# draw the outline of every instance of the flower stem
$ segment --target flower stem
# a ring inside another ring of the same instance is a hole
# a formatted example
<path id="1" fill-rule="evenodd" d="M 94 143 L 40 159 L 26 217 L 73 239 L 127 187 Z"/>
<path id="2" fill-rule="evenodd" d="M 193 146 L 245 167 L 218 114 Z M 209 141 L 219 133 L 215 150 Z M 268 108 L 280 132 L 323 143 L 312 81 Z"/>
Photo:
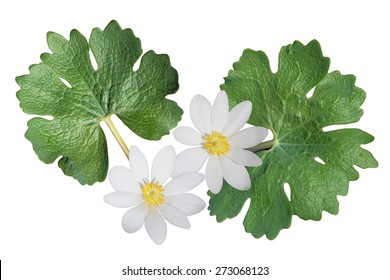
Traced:
<path id="1" fill-rule="evenodd" d="M 268 140 L 270 141 L 266 141 L 259 144 L 253 147 L 248 149 L 250 151 L 254 152 L 258 152 L 263 150 L 267 150 L 271 149 L 274 144 L 274 140 Z"/>
<path id="2" fill-rule="evenodd" d="M 117 141 L 120 146 L 128 159 L 129 157 L 129 150 L 127 146 L 116 128 L 111 119 L 110 115 L 108 115 L 102 119 L 107 125 L 113 134 Z"/>

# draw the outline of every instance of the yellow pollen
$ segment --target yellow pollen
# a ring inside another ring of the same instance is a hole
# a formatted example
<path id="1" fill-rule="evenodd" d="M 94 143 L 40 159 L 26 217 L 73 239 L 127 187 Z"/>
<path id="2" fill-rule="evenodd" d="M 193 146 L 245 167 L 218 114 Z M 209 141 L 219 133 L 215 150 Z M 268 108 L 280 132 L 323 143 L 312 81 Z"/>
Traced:
<path id="1" fill-rule="evenodd" d="M 163 203 L 164 199 L 163 191 L 164 191 L 163 187 L 157 181 L 155 182 L 150 183 L 144 182 L 146 183 L 142 186 L 142 190 L 144 197 L 144 202 L 149 206 L 157 206 Z"/>
<path id="2" fill-rule="evenodd" d="M 206 141 L 202 143 L 202 147 L 210 154 L 223 155 L 228 153 L 230 149 L 230 146 L 227 140 L 227 137 L 222 135 L 220 132 L 212 131 L 212 133 L 211 134 L 207 134 L 203 137 L 202 138 Z"/>

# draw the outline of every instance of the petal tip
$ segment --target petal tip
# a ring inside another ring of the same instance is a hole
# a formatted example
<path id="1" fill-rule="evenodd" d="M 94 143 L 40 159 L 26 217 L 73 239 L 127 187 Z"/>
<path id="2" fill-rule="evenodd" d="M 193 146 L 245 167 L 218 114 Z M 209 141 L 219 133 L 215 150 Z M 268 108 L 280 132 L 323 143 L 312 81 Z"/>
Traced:
<path id="1" fill-rule="evenodd" d="M 132 145 L 131 145 L 129 149 L 130 151 L 133 150 L 140 150 L 136 147 L 138 146 Z"/>
<path id="2" fill-rule="evenodd" d="M 164 237 L 160 238 L 154 236 L 150 234 L 149 235 L 149 231 L 148 234 L 149 236 L 156 245 L 160 245 L 163 244 L 166 238 L 166 234 Z"/>
<path id="3" fill-rule="evenodd" d="M 166 146 L 162 149 L 167 149 L 168 151 L 176 153 L 175 152 L 175 150 L 173 146 L 172 145 L 168 145 Z"/>
<path id="4" fill-rule="evenodd" d="M 216 195 L 219 194 L 220 190 L 217 191 L 212 189 L 212 188 L 209 187 L 209 189 L 211 193 Z M 204 209 L 203 207 L 202 211 Z"/>
<path id="5" fill-rule="evenodd" d="M 111 204 L 107 201 L 109 201 L 108 198 L 108 196 L 111 194 L 108 194 L 103 197 L 103 201 L 108 204 Z"/>
<path id="6" fill-rule="evenodd" d="M 252 108 L 252 102 L 248 100 L 241 102 L 247 107 L 250 109 L 251 112 Z"/>
<path id="7" fill-rule="evenodd" d="M 222 98 L 226 100 L 228 99 L 226 91 L 222 90 L 217 94 L 217 98 L 216 96 L 215 100 L 220 100 L 220 98 Z"/>
<path id="8" fill-rule="evenodd" d="M 241 185 L 237 185 L 233 186 L 233 185 L 231 186 L 238 190 L 242 191 L 246 191 L 250 189 L 251 185 L 252 184 L 247 185 L 249 184 L 245 184 Z"/>

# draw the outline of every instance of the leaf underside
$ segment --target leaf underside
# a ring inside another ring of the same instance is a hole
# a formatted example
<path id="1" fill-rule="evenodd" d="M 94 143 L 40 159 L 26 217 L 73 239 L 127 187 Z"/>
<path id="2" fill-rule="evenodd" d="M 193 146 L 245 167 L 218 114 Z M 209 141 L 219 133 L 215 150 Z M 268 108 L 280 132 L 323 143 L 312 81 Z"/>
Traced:
<path id="1" fill-rule="evenodd" d="M 247 199 L 250 199 L 250 206 L 243 223 L 246 231 L 257 238 L 266 235 L 268 239 L 274 239 L 282 229 L 290 227 L 293 214 L 305 220 L 321 220 L 322 211 L 337 215 L 339 207 L 337 195 L 347 195 L 349 181 L 357 180 L 359 175 L 354 166 L 362 168 L 373 168 L 379 165 L 371 153 L 360 146 L 372 142 L 375 138 L 360 129 L 342 129 L 324 132 L 323 128 L 332 125 L 356 123 L 364 113 L 360 108 L 365 98 L 365 91 L 355 86 L 355 77 L 351 75 L 343 75 L 337 71 L 328 73 L 330 59 L 323 56 L 319 43 L 313 40 L 306 46 L 297 41 L 290 45 L 284 47 L 280 50 L 278 71 L 272 74 L 267 56 L 261 51 L 245 50 L 239 61 L 234 64 L 220 89 L 227 91 L 231 107 L 245 100 L 252 100 L 253 108 L 249 123 L 255 126 L 262 126 L 272 130 L 274 137 L 274 144 L 271 149 L 256 153 L 263 159 L 262 165 L 256 168 L 248 168 L 252 184 L 248 191 L 240 191 L 233 188 L 225 182 L 221 192 L 217 195 L 210 193 L 210 215 L 215 215 L 219 222 L 238 215 Z M 291 196 L 289 199 L 284 190 L 285 184 L 289 184 Z M 315 87 L 312 97 L 307 98 L 307 93 Z"/>
<path id="2" fill-rule="evenodd" d="M 54 32 L 47 33 L 47 42 L 52 53 L 41 54 L 42 63 L 30 66 L 30 74 L 17 77 L 16 80 L 20 87 L 17 96 L 24 113 L 42 116 L 52 116 L 51 120 L 40 117 L 34 117 L 28 123 L 26 137 L 31 143 L 40 160 L 46 163 L 52 163 L 61 156 L 58 164 L 65 174 L 73 177 L 83 184 L 91 184 L 105 180 L 108 168 L 108 158 L 106 138 L 100 124 L 103 118 L 112 114 L 117 115 L 125 125 L 140 137 L 151 140 L 158 140 L 177 124 L 183 112 L 176 103 L 165 98 L 167 95 L 175 93 L 179 88 L 177 71 L 171 66 L 168 55 L 148 51 L 142 56 L 141 42 L 133 33 L 131 29 L 122 29 L 116 21 L 111 21 L 103 31 L 97 28 L 93 29 L 89 41 L 77 30 L 71 30 L 69 41 Z M 90 50 L 97 64 L 97 70 L 93 68 L 90 57 Z M 133 65 L 141 58 L 139 69 L 134 72 Z"/>

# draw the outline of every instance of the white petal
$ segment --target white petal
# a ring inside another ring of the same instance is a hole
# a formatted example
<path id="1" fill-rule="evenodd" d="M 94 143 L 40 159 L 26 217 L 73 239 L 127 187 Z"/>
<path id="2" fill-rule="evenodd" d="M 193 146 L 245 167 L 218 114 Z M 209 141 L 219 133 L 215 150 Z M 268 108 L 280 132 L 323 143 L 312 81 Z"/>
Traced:
<path id="1" fill-rule="evenodd" d="M 250 188 L 251 183 L 250 178 L 248 172 L 245 167 L 234 162 L 226 156 L 219 156 L 220 165 L 222 170 L 223 176 L 227 183 L 233 187 L 239 190 L 246 190 Z"/>
<path id="2" fill-rule="evenodd" d="M 222 171 L 220 167 L 218 157 L 214 155 L 210 156 L 207 163 L 205 175 L 206 175 L 206 182 L 209 188 L 213 193 L 217 194 L 221 190 L 223 182 L 223 176 Z"/>
<path id="3" fill-rule="evenodd" d="M 201 169 L 205 162 L 208 156 L 208 154 L 203 148 L 199 147 L 194 147 L 196 148 L 192 148 L 185 150 L 178 155 L 176 159 L 176 165 L 174 170 L 172 174 L 172 177 L 176 177 L 186 173 L 192 173 L 197 172 Z"/>
<path id="4" fill-rule="evenodd" d="M 142 203 L 132 208 L 125 213 L 122 219 L 122 226 L 125 231 L 129 233 L 133 233 L 139 230 L 143 224 L 144 222 L 147 211 L 147 209 L 146 205 Z"/>
<path id="5" fill-rule="evenodd" d="M 155 157 L 152 166 L 151 175 L 151 179 L 157 181 L 162 185 L 163 185 L 168 178 L 169 178 L 173 171 L 175 167 L 176 159 L 176 154 L 174 148 L 171 146 L 166 146 L 159 151 Z"/>
<path id="6" fill-rule="evenodd" d="M 147 161 L 143 153 L 135 146 L 131 146 L 130 149 L 129 160 L 131 169 L 133 173 L 134 177 L 139 183 L 143 183 L 145 181 L 143 180 L 149 181 L 149 169 Z"/>
<path id="7" fill-rule="evenodd" d="M 268 133 L 268 129 L 261 127 L 249 127 L 238 132 L 229 137 L 228 140 L 229 144 L 233 146 L 237 146 L 243 148 L 251 148 L 257 145 L 263 141 L 266 137 Z"/>
<path id="8" fill-rule="evenodd" d="M 155 207 L 150 207 L 148 211 L 147 215 L 145 219 L 145 227 L 147 231 L 148 234 L 155 243 L 159 245 L 163 243 L 166 237 L 167 231 L 167 226 L 165 221 L 161 215 Z"/>
<path id="9" fill-rule="evenodd" d="M 169 182 L 164 186 L 164 195 L 169 196 L 183 193 L 187 192 L 191 190 L 200 184 L 204 179 L 204 175 L 199 173 L 187 173 L 176 177 Z"/>
<path id="10" fill-rule="evenodd" d="M 191 128 L 189 127 L 183 126 L 175 129 L 173 133 L 174 136 L 177 141 L 183 144 L 191 146 L 199 146 L 203 141 L 202 137 L 201 136 L 198 132 Z"/>
<path id="11" fill-rule="evenodd" d="M 161 204 L 158 208 L 165 220 L 172 224 L 172 225 L 186 229 L 190 229 L 190 224 L 188 219 L 185 213 L 174 207 L 166 204 Z"/>
<path id="12" fill-rule="evenodd" d="M 140 185 L 135 179 L 133 173 L 128 168 L 120 166 L 119 166 L 112 168 L 109 172 L 108 178 L 113 188 L 117 191 L 129 192 L 139 194 L 141 194 L 141 190 Z"/>
<path id="13" fill-rule="evenodd" d="M 250 151 L 232 147 L 229 152 L 228 157 L 231 159 L 236 163 L 241 165 L 255 167 L 261 165 L 262 161 L 256 154 Z"/>
<path id="14" fill-rule="evenodd" d="M 251 113 L 252 107 L 252 103 L 249 101 L 243 101 L 235 106 L 229 113 L 226 123 L 222 131 L 222 134 L 229 137 L 231 135 L 237 132 L 238 131 L 245 125 L 249 118 Z"/>
<path id="15" fill-rule="evenodd" d="M 204 209 L 206 205 L 204 201 L 199 197 L 193 194 L 188 193 L 184 193 L 182 194 L 181 194 L 170 196 L 165 197 L 164 204 L 167 204 L 177 208 L 187 215 L 187 216 L 196 214 L 200 212 Z"/>
<path id="16" fill-rule="evenodd" d="M 141 195 L 127 192 L 122 192 L 118 191 L 120 192 L 114 192 L 107 195 L 103 198 L 105 202 L 113 206 L 122 208 L 126 208 L 131 207 L 138 204 L 143 201 Z"/>
<path id="17" fill-rule="evenodd" d="M 210 102 L 204 97 L 200 95 L 196 95 L 192 100 L 190 106 L 190 113 L 191 119 L 195 127 L 200 131 L 202 135 L 206 133 L 210 133 L 211 131 L 211 116 L 212 108 Z"/>
<path id="18" fill-rule="evenodd" d="M 228 99 L 227 95 L 225 91 L 220 91 L 215 100 L 213 105 L 212 112 L 212 130 L 220 132 L 223 128 L 227 119 L 229 112 L 229 108 Z"/>

